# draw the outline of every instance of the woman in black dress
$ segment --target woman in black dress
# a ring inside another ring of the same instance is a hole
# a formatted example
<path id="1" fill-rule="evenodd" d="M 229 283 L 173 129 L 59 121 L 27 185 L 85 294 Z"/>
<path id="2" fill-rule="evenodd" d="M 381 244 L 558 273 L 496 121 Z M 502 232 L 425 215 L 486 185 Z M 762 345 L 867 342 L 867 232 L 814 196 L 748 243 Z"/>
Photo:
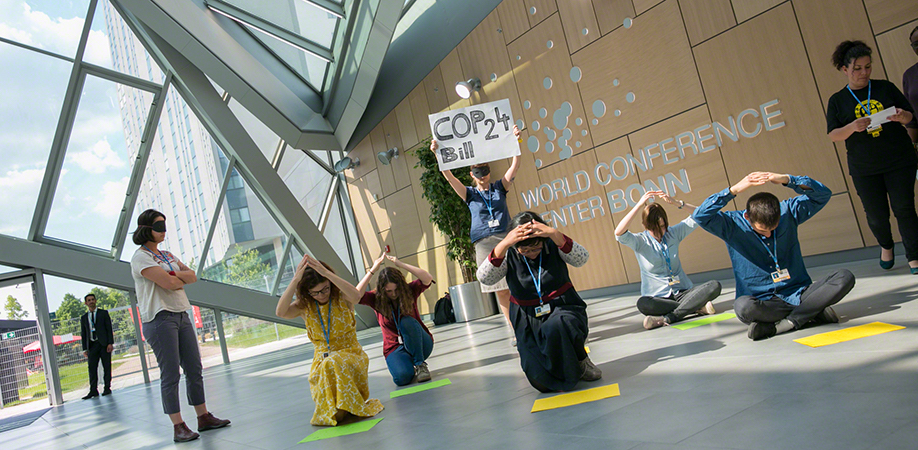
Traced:
<path id="1" fill-rule="evenodd" d="M 505 276 L 511 293 L 510 318 L 516 335 L 522 368 L 532 386 L 542 392 L 565 391 L 572 390 L 579 380 L 594 381 L 601 378 L 601 371 L 590 361 L 584 347 L 588 331 L 586 305 L 571 284 L 567 264 L 578 268 L 587 262 L 589 255 L 584 248 L 562 233 L 548 226 L 538 214 L 528 211 L 517 214 L 511 221 L 509 234 L 498 243 L 485 262 L 480 264 L 477 275 L 487 285 Z"/>

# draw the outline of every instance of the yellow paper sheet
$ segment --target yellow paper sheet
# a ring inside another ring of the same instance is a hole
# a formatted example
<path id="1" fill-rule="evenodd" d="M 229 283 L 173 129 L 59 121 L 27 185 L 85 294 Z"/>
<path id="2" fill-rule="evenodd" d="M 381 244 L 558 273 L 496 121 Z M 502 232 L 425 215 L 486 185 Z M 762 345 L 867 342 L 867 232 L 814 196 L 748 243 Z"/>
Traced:
<path id="1" fill-rule="evenodd" d="M 814 348 L 838 343 L 898 330 L 906 327 L 878 322 L 872 323 L 820 334 L 794 340 L 794 342 L 809 346 Z"/>
<path id="2" fill-rule="evenodd" d="M 574 392 L 536 400 L 531 411 L 532 413 L 590 402 L 606 398 L 614 397 L 620 395 L 619 387 L 617 383 L 615 384 Z"/>
<path id="3" fill-rule="evenodd" d="M 585 344 L 584 348 L 586 353 L 588 354 L 590 353 L 590 349 L 588 345 L 587 347 Z"/>

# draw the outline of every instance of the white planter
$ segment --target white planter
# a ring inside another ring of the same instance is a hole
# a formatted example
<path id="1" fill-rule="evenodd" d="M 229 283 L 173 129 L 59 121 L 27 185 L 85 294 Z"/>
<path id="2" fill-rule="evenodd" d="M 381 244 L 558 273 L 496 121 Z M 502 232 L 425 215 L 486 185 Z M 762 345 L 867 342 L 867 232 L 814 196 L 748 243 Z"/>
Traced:
<path id="1" fill-rule="evenodd" d="M 448 287 L 453 306 L 456 319 L 457 322 L 466 322 L 490 316 L 498 313 L 496 297 L 493 293 L 482 293 L 480 285 L 478 281 Z"/>

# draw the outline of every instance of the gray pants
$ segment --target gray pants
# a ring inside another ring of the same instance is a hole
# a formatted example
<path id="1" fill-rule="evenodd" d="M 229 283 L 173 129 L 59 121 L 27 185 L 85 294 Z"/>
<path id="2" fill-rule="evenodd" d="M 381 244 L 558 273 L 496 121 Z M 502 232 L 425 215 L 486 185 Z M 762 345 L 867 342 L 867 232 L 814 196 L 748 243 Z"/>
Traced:
<path id="1" fill-rule="evenodd" d="M 678 293 L 668 298 L 645 296 L 640 297 L 637 303 L 637 308 L 642 314 L 650 316 L 665 316 L 668 323 L 674 323 L 682 320 L 688 315 L 693 313 L 705 305 L 708 301 L 712 301 L 721 294 L 721 284 L 716 281 L 710 281 L 700 285 L 696 285 L 689 289 Z"/>
<path id="2" fill-rule="evenodd" d="M 180 413 L 178 385 L 181 376 L 179 370 L 180 366 L 185 373 L 187 396 L 190 405 L 199 405 L 205 403 L 205 397 L 202 373 L 202 363 L 194 329 L 187 312 L 179 312 L 159 311 L 152 321 L 143 324 L 144 337 L 152 348 L 157 360 L 160 372 L 161 395 L 164 414 Z"/>
<path id="3" fill-rule="evenodd" d="M 744 323 L 749 324 L 753 322 L 774 323 L 786 318 L 794 324 L 795 329 L 799 329 L 817 316 L 827 307 L 838 303 L 844 296 L 848 294 L 855 284 L 855 276 L 846 269 L 841 269 L 828 276 L 811 284 L 801 295 L 800 305 L 792 305 L 775 296 L 765 300 L 760 300 L 750 296 L 741 296 L 734 301 L 734 309 L 738 319 Z"/>

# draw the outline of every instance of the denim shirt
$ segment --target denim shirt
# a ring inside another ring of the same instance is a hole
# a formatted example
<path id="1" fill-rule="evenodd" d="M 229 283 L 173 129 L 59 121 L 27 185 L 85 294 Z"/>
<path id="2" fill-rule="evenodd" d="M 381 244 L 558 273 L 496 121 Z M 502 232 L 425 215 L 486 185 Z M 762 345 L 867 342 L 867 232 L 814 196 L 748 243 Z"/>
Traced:
<path id="1" fill-rule="evenodd" d="M 679 245 L 684 238 L 696 228 L 696 221 L 689 217 L 678 223 L 669 227 L 663 237 L 670 260 L 673 274 L 679 278 L 679 283 L 669 286 L 670 271 L 662 252 L 662 244 L 647 230 L 637 234 L 627 231 L 620 236 L 615 236 L 618 242 L 631 248 L 635 253 L 641 272 L 641 296 L 667 297 L 672 294 L 693 288 L 693 284 L 683 270 L 679 256 Z"/>
<path id="2" fill-rule="evenodd" d="M 735 196 L 727 189 L 709 196 L 691 215 L 702 228 L 725 241 L 733 267 L 736 284 L 736 298 L 747 294 L 762 300 L 777 296 L 790 305 L 799 305 L 802 292 L 813 283 L 804 265 L 796 228 L 823 208 L 832 196 L 831 190 L 816 180 L 803 176 L 791 176 L 787 187 L 802 195 L 780 202 L 781 213 L 778 227 L 769 238 L 765 238 L 753 230 L 748 221 L 743 217 L 744 211 L 721 211 Z M 772 282 L 771 273 L 776 270 L 774 261 L 767 247 L 776 254 L 780 268 L 789 270 L 790 279 L 778 282 Z M 805 190 L 801 186 L 810 188 Z"/>

